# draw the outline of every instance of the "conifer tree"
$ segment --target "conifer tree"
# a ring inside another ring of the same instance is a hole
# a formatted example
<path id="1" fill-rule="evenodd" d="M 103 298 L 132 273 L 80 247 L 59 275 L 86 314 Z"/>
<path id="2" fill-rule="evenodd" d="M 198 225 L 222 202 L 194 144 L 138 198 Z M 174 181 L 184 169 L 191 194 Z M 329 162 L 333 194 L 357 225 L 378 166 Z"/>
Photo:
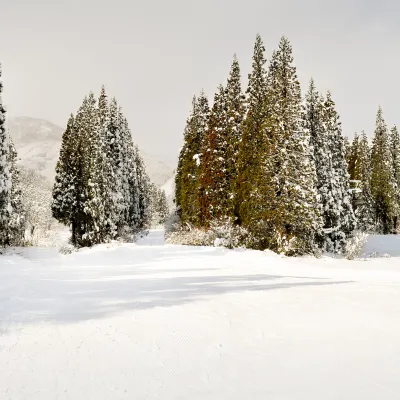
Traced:
<path id="1" fill-rule="evenodd" d="M 264 112 L 263 108 L 266 100 L 267 90 L 267 73 L 265 67 L 266 60 L 264 55 L 265 49 L 261 36 L 257 35 L 254 47 L 252 70 L 248 77 L 249 81 L 246 93 L 246 115 L 242 127 L 242 134 L 241 141 L 239 145 L 238 166 L 237 194 L 235 198 L 235 207 L 238 211 L 239 217 L 239 222 L 246 226 L 250 226 L 256 218 L 254 215 L 254 211 L 259 203 L 259 199 L 257 195 L 257 188 L 255 188 L 254 181 L 259 172 L 261 157 L 262 126 L 264 119 Z"/>
<path id="2" fill-rule="evenodd" d="M 9 141 L 8 162 L 10 169 L 11 179 L 10 202 L 10 213 L 8 227 L 8 233 L 7 244 L 9 245 L 18 246 L 23 244 L 25 229 L 25 214 L 22 203 L 22 197 L 19 179 L 19 170 L 16 165 L 17 157 L 17 153 L 14 145 L 11 139 Z"/>
<path id="3" fill-rule="evenodd" d="M 220 85 L 215 95 L 213 106 L 211 110 L 208 126 L 203 141 L 200 175 L 200 196 L 202 221 L 206 226 L 211 220 L 232 215 L 232 203 L 229 170 L 230 163 L 227 155 L 228 151 L 228 142 L 226 93 L 224 87 Z"/>
<path id="4" fill-rule="evenodd" d="M 396 186 L 394 178 L 393 163 L 392 154 L 390 146 L 390 139 L 387 127 L 382 115 L 382 110 L 380 107 L 377 114 L 375 134 L 373 141 L 371 160 L 371 167 L 372 171 L 371 180 L 371 189 L 375 210 L 375 217 L 378 231 L 384 234 L 390 233 L 392 229 L 392 218 L 397 214 L 396 193 Z"/>
<path id="5" fill-rule="evenodd" d="M 209 115 L 209 110 L 208 101 L 203 91 L 198 98 L 194 100 L 192 113 L 188 121 L 187 127 L 185 131 L 184 146 L 184 152 L 182 160 L 182 166 L 180 186 L 180 200 L 182 221 L 199 225 L 201 219 L 199 177 L 200 173 L 202 144 L 207 127 Z"/>
<path id="6" fill-rule="evenodd" d="M 345 156 L 345 152 L 344 141 L 338 114 L 335 108 L 335 104 L 331 97 L 331 95 L 328 91 L 324 105 L 324 123 L 327 133 L 327 140 L 329 161 L 329 165 L 331 169 L 330 177 L 328 184 L 329 196 L 325 205 L 323 218 L 325 231 L 327 234 L 327 250 L 336 252 L 340 252 L 344 249 L 346 238 L 351 234 L 355 227 L 356 221 L 352 207 L 349 192 L 350 187 L 349 180 L 348 167 Z"/>
<path id="7" fill-rule="evenodd" d="M 226 86 L 226 119 L 227 117 L 226 135 L 227 147 L 225 157 L 227 161 L 226 170 L 226 178 L 230 193 L 227 193 L 227 208 L 224 214 L 229 217 L 236 219 L 239 215 L 237 195 L 238 187 L 237 188 L 238 178 L 238 165 L 239 147 L 242 136 L 242 124 L 244 119 L 245 109 L 245 97 L 242 91 L 240 68 L 239 63 L 235 54 Z"/>
<path id="8" fill-rule="evenodd" d="M 53 189 L 53 199 L 52 208 L 53 216 L 59 221 L 65 224 L 69 224 L 72 219 L 77 199 L 76 189 L 77 171 L 74 157 L 75 151 L 74 145 L 76 145 L 77 135 L 74 135 L 74 117 L 71 113 L 65 132 L 63 133 L 59 159 L 57 163 L 55 182 Z"/>
<path id="9" fill-rule="evenodd" d="M 267 230 L 272 228 L 270 234 L 268 248 L 291 255 L 305 253 L 314 251 L 316 233 L 320 231 L 322 222 L 317 206 L 316 173 L 312 155 L 312 148 L 308 131 L 303 128 L 303 112 L 300 85 L 297 78 L 296 69 L 293 65 L 292 47 L 287 39 L 283 37 L 280 42 L 278 51 L 273 55 L 269 76 L 269 83 L 264 115 L 266 116 L 263 127 L 261 171 L 257 183 L 260 194 L 259 208 L 261 212 L 257 212 L 257 216 L 263 223 Z"/>
<path id="10" fill-rule="evenodd" d="M 358 151 L 356 165 L 357 165 L 355 179 L 360 181 L 360 187 L 361 192 L 359 196 L 361 203 L 355 210 L 355 214 L 357 218 L 357 225 L 360 230 L 364 232 L 373 232 L 375 228 L 374 207 L 371 191 L 371 151 L 369 145 L 367 136 L 364 130 L 358 140 Z"/>
<path id="11" fill-rule="evenodd" d="M 400 210 L 400 138 L 399 133 L 395 125 L 391 130 L 391 148 L 393 164 L 393 168 L 395 187 L 395 197 L 396 209 L 395 214 L 393 220 L 393 229 L 397 234 L 398 229 L 398 225 Z"/>
<path id="12" fill-rule="evenodd" d="M 344 138 L 344 144 L 346 160 L 349 167 L 350 159 L 351 149 L 351 145 L 348 137 L 346 135 Z"/>
<path id="13" fill-rule="evenodd" d="M 356 177 L 357 173 L 356 172 L 356 165 L 358 154 L 359 139 L 359 135 L 356 133 L 354 136 L 350 150 L 349 154 L 348 169 L 349 174 L 351 180 L 357 180 Z"/>
<path id="14" fill-rule="evenodd" d="M 5 110 L 2 104 L 2 98 L 3 84 L 1 80 L 0 81 L 0 246 L 4 246 L 7 244 L 8 232 L 8 226 L 10 218 L 11 204 L 10 206 L 12 180 L 8 157 L 9 146 L 5 123 Z M 0 64 L 0 79 L 2 75 L 2 70 Z"/>
<path id="15" fill-rule="evenodd" d="M 99 190 L 102 196 L 102 202 L 104 206 L 104 221 L 103 225 L 104 233 L 104 240 L 110 240 L 115 238 L 118 233 L 119 210 L 117 200 L 120 190 L 119 186 L 120 180 L 116 175 L 114 148 L 118 146 L 119 141 L 114 136 L 110 129 L 110 110 L 104 85 L 102 86 L 100 95 L 98 101 L 98 126 L 99 158 L 98 162 L 101 173 L 98 180 Z"/>

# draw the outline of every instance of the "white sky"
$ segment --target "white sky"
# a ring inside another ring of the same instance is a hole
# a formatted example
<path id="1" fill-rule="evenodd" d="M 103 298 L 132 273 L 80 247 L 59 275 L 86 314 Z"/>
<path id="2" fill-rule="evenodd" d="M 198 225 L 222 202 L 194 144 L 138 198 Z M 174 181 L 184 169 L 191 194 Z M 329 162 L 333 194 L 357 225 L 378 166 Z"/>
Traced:
<path id="1" fill-rule="evenodd" d="M 372 136 L 377 108 L 381 105 L 388 125 L 400 124 L 398 94 L 400 90 L 400 27 L 398 23 L 400 4 L 394 0 L 338 0 L 334 1 L 316 0 L 245 0 L 201 0 L 112 0 L 0 0 L 0 61 L 3 65 L 4 101 L 11 116 L 28 116 L 47 119 L 64 127 L 70 113 L 76 111 L 85 95 L 91 90 L 98 92 L 104 83 L 109 95 L 116 96 L 128 119 L 134 138 L 143 149 L 174 166 L 182 140 L 184 125 L 190 109 L 192 96 L 203 88 L 211 100 L 218 85 L 226 79 L 232 58 L 236 51 L 242 70 L 243 84 L 247 84 L 254 41 L 257 31 L 263 36 L 268 59 L 284 33 L 293 43 L 295 61 L 304 92 L 307 88 L 309 79 L 313 76 L 320 91 L 331 90 L 342 120 L 344 133 L 350 135 L 363 129 Z"/>

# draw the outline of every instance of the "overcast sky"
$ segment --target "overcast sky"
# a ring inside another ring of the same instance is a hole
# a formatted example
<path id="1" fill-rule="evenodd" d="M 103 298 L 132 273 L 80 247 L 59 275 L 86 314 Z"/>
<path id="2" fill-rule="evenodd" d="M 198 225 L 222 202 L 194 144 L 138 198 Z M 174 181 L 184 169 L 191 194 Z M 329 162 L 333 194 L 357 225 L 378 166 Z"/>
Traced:
<path id="1" fill-rule="evenodd" d="M 238 56 L 242 71 L 243 84 L 246 86 L 256 32 L 264 38 L 267 60 L 283 34 L 292 41 L 295 62 L 304 93 L 312 76 L 320 91 L 331 90 L 342 120 L 344 133 L 350 135 L 363 129 L 372 135 L 377 107 L 381 104 L 388 125 L 400 124 L 400 26 L 398 22 L 400 7 L 398 0 L 277 0 L 203 0 L 199 1 L 183 0 L 0 0 L 0 61 L 3 65 L 4 101 L 11 116 L 28 116 L 47 119 L 64 127 L 70 113 L 76 111 L 85 95 L 92 89 L 97 94 L 104 83 L 109 95 L 117 98 L 127 117 L 135 140 L 145 150 L 174 166 L 181 143 L 185 121 L 190 110 L 192 96 L 203 88 L 211 100 L 218 84 L 226 80 L 234 52 Z"/>

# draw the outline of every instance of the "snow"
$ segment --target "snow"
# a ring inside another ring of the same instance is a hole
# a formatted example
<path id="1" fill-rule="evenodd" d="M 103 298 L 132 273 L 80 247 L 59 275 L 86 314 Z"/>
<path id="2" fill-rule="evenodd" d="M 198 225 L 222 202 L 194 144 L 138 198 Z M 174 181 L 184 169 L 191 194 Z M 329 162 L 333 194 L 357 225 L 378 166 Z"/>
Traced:
<path id="1" fill-rule="evenodd" d="M 1 400 L 108 399 L 203 399 L 305 399 L 309 400 L 350 399 L 397 399 L 400 395 L 400 257 L 351 261 L 329 258 L 285 258 L 270 252 L 164 245 L 163 230 L 155 230 L 135 244 L 102 245 L 65 256 L 50 248 L 31 248 L 10 250 L 0 258 L 0 396 Z"/>

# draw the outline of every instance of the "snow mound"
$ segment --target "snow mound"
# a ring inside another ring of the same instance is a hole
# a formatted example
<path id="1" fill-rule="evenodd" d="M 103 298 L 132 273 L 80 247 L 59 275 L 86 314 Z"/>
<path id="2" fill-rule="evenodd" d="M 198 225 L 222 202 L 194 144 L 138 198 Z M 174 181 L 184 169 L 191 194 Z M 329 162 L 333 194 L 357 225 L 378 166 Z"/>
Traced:
<path id="1" fill-rule="evenodd" d="M 366 243 L 364 247 L 363 257 L 400 257 L 400 235 L 369 235 Z"/>

